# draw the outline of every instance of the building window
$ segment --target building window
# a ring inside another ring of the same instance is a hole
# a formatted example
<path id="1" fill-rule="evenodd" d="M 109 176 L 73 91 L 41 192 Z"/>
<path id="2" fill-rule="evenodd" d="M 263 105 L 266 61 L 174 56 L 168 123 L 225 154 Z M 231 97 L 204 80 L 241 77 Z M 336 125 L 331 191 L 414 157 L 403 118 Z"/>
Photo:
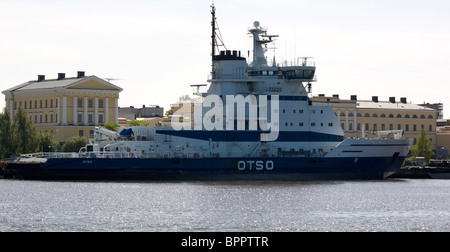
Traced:
<path id="1" fill-rule="evenodd" d="M 406 131 L 409 131 L 409 124 L 406 124 Z"/>
<path id="2" fill-rule="evenodd" d="M 410 115 L 408 113 L 406 116 L 405 114 L 405 118 L 410 118 Z"/>
<path id="3" fill-rule="evenodd" d="M 79 136 L 82 137 L 84 136 L 84 131 L 83 130 L 79 130 Z"/>
<path id="4" fill-rule="evenodd" d="M 77 104 L 78 108 L 82 108 L 83 107 L 83 103 L 82 99 L 77 99 Z"/>
<path id="5" fill-rule="evenodd" d="M 102 124 L 104 123 L 104 118 L 103 114 L 99 114 L 99 123 Z"/>
<path id="6" fill-rule="evenodd" d="M 378 116 L 375 112 L 372 117 L 377 118 Z"/>
<path id="7" fill-rule="evenodd" d="M 54 119 L 53 114 L 54 113 L 51 113 L 50 116 L 50 123 L 53 123 L 53 117 Z"/>
<path id="8" fill-rule="evenodd" d="M 103 100 L 99 100 L 99 108 L 104 108 L 104 101 Z M 295 111 L 295 110 L 294 109 L 294 111 Z"/>
<path id="9" fill-rule="evenodd" d="M 399 114 L 398 113 L 397 118 L 402 118 L 402 116 L 403 115 Z"/>
<path id="10" fill-rule="evenodd" d="M 48 115 L 46 113 L 45 118 L 45 123 L 48 123 Z"/>
<path id="11" fill-rule="evenodd" d="M 54 104 L 53 99 L 50 100 L 51 108 L 53 108 Z"/>
<path id="12" fill-rule="evenodd" d="M 429 125 L 429 132 L 432 132 L 433 130 L 433 126 L 431 125 Z"/>
<path id="13" fill-rule="evenodd" d="M 390 124 L 390 130 L 394 130 L 394 125 L 392 124 Z"/>
<path id="14" fill-rule="evenodd" d="M 401 130 L 402 129 L 401 124 L 398 124 L 398 130 Z"/>
<path id="15" fill-rule="evenodd" d="M 365 125 L 365 130 L 370 130 L 369 125 L 367 122 Z"/>
<path id="16" fill-rule="evenodd" d="M 377 131 L 377 124 L 374 124 L 373 129 L 373 131 Z"/>
<path id="17" fill-rule="evenodd" d="M 92 124 L 93 122 L 93 115 L 91 112 L 88 116 L 88 123 Z"/>
<path id="18" fill-rule="evenodd" d="M 40 108 L 44 107 L 43 106 L 43 103 L 41 99 L 40 101 Z"/>
<path id="19" fill-rule="evenodd" d="M 94 100 L 90 99 L 88 101 L 88 106 L 89 108 L 93 108 L 93 101 Z"/>
<path id="20" fill-rule="evenodd" d="M 77 116 L 77 122 L 79 123 L 83 123 L 83 114 L 82 113 L 78 113 Z"/>
<path id="21" fill-rule="evenodd" d="M 413 131 L 417 131 L 417 125 L 415 123 L 413 126 Z"/>
<path id="22" fill-rule="evenodd" d="M 48 108 L 48 100 L 45 100 L 45 108 Z"/>
<path id="23" fill-rule="evenodd" d="M 370 117 L 369 113 L 366 113 L 365 116 L 366 118 Z"/>

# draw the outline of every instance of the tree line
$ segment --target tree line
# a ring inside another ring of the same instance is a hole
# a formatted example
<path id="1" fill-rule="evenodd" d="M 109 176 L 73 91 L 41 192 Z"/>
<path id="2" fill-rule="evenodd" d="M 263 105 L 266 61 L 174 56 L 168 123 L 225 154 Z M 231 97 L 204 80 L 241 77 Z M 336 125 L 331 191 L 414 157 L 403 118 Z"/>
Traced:
<path id="1" fill-rule="evenodd" d="M 0 115 L 0 158 L 3 159 L 22 154 L 27 154 L 41 152 L 52 152 L 56 151 L 59 144 L 52 133 L 38 131 L 23 108 L 19 107 L 12 121 L 9 112 L 6 107 Z M 69 139 L 62 147 L 63 152 L 78 152 L 79 149 L 87 144 L 87 139 L 83 137 L 76 137 Z"/>

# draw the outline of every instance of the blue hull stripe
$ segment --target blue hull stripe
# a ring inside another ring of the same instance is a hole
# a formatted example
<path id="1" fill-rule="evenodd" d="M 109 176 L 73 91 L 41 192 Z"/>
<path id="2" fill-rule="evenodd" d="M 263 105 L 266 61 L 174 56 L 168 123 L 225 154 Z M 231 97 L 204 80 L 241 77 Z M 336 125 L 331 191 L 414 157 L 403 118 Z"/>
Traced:
<path id="1" fill-rule="evenodd" d="M 171 130 L 158 130 L 157 133 L 160 134 L 164 134 L 173 136 L 182 137 L 200 140 L 209 141 L 210 139 L 213 141 L 227 141 L 234 142 L 232 141 L 249 142 L 260 142 L 261 134 L 264 134 L 266 132 L 258 131 L 201 131 L 183 130 L 179 131 Z M 277 142 L 339 142 L 343 141 L 343 136 L 313 132 L 299 131 L 289 131 L 285 132 L 280 132 Z"/>

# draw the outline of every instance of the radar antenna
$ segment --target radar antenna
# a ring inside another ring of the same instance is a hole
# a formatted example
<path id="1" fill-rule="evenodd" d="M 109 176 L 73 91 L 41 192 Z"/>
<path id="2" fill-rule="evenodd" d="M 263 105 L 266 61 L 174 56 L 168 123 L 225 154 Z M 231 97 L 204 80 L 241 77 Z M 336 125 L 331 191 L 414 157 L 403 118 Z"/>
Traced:
<path id="1" fill-rule="evenodd" d="M 105 80 L 108 82 L 120 80 L 122 79 L 118 79 L 106 77 Z"/>

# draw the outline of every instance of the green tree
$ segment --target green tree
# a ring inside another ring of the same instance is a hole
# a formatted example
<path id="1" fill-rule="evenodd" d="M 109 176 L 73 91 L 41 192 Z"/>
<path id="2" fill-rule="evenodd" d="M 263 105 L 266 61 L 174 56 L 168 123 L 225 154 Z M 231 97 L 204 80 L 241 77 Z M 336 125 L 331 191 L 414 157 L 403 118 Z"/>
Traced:
<path id="1" fill-rule="evenodd" d="M 118 132 L 119 128 L 119 124 L 118 124 L 114 122 L 108 122 L 104 124 L 104 127 L 109 130 L 113 131 Z"/>
<path id="2" fill-rule="evenodd" d="M 28 115 L 25 110 L 21 107 L 19 107 L 14 117 L 13 137 L 12 138 L 16 146 L 15 150 L 15 154 L 24 154 L 37 152 L 39 149 L 39 136 L 35 126 L 32 123 Z"/>
<path id="3" fill-rule="evenodd" d="M 52 152 L 56 151 L 57 145 L 58 147 L 58 142 L 56 141 L 54 136 L 52 133 L 46 132 L 40 132 L 39 137 L 39 147 L 42 152 Z"/>
<path id="4" fill-rule="evenodd" d="M 0 158 L 9 158 L 15 151 L 14 144 L 12 140 L 12 124 L 10 119 L 10 115 L 7 109 L 5 107 L 4 112 L 0 114 Z"/>
<path id="5" fill-rule="evenodd" d="M 173 109 L 169 109 L 171 110 L 166 111 L 165 115 L 168 116 L 170 116 L 174 114 L 174 110 Z"/>
<path id="6" fill-rule="evenodd" d="M 145 121 L 137 120 L 133 120 L 135 121 L 130 121 L 128 124 L 131 126 L 148 126 L 149 124 L 149 122 Z"/>
<path id="7" fill-rule="evenodd" d="M 79 150 L 87 145 L 88 141 L 85 137 L 77 136 L 76 136 L 69 139 L 68 140 L 63 146 L 62 149 L 63 152 L 79 152 Z"/>
<path id="8" fill-rule="evenodd" d="M 424 157 L 426 162 L 429 163 L 431 159 L 431 158 L 434 154 L 431 147 L 431 143 L 426 134 L 425 130 L 423 128 L 417 144 L 418 145 L 413 146 L 411 149 L 414 155 L 414 157 Z"/>

